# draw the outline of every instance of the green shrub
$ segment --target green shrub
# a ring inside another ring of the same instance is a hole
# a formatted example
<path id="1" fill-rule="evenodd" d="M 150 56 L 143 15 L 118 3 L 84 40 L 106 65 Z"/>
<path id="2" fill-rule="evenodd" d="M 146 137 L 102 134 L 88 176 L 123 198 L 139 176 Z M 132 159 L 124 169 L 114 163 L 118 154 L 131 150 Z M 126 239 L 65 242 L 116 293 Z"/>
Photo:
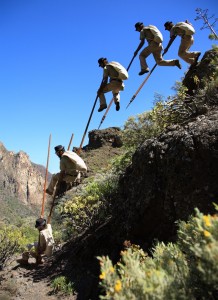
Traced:
<path id="1" fill-rule="evenodd" d="M 156 120 L 152 118 L 152 112 L 144 112 L 144 113 L 129 117 L 124 126 L 124 128 L 122 132 L 122 140 L 125 148 L 129 150 L 134 149 L 148 138 L 154 137 L 155 136 L 159 133 L 159 129 L 156 123 Z"/>
<path id="2" fill-rule="evenodd" d="M 123 174 L 128 166 L 130 165 L 132 160 L 132 156 L 135 151 L 136 150 L 132 148 L 130 149 L 129 149 L 122 154 L 118 156 L 117 156 L 112 160 L 111 165 L 113 172 L 118 175 Z"/>
<path id="3" fill-rule="evenodd" d="M 51 284 L 52 289 L 53 287 L 53 292 L 56 293 L 61 293 L 69 295 L 75 293 L 74 287 L 72 282 L 70 282 L 65 276 L 62 276 L 55 278 Z"/>
<path id="4" fill-rule="evenodd" d="M 189 222 L 180 222 L 178 234 L 178 244 L 180 248 L 186 255 L 188 263 L 189 263 L 190 275 L 188 282 L 190 288 L 194 285 L 195 288 L 194 293 L 197 298 L 199 295 L 204 299 L 212 299 L 213 295 L 218 292 L 218 215 L 204 215 L 197 210 L 196 211 L 196 216 L 190 218 Z"/>
<path id="5" fill-rule="evenodd" d="M 98 257 L 101 266 L 100 285 L 102 288 L 100 299 L 152 299 L 182 299 L 186 300 L 191 299 L 217 299 L 218 291 L 218 215 L 211 216 L 202 214 L 196 209 L 196 215 L 190 218 L 188 222 L 179 222 L 178 237 L 178 242 L 174 244 L 169 242 L 166 246 L 164 243 L 159 243 L 154 247 L 151 258 L 141 249 L 137 246 L 133 245 L 121 252 L 121 260 L 114 266 L 108 256 Z"/>
<path id="6" fill-rule="evenodd" d="M 25 246 L 29 241 L 24 235 L 22 231 L 19 229 L 15 227 L 11 226 L 6 226 L 0 229 L 0 269 L 3 269 L 12 256 L 16 253 L 23 251 L 25 248 Z"/>
<path id="7" fill-rule="evenodd" d="M 98 174 L 94 181 L 90 182 L 77 194 L 63 202 L 58 205 L 57 210 L 61 214 L 63 219 L 62 222 L 65 229 L 63 238 L 66 239 L 73 234 L 77 234 L 90 227 L 97 223 L 103 222 L 107 219 L 108 215 L 108 208 L 110 201 L 110 199 L 117 188 L 117 183 L 118 181 L 116 176 L 110 173 L 109 173 L 102 175 L 103 174 Z"/>

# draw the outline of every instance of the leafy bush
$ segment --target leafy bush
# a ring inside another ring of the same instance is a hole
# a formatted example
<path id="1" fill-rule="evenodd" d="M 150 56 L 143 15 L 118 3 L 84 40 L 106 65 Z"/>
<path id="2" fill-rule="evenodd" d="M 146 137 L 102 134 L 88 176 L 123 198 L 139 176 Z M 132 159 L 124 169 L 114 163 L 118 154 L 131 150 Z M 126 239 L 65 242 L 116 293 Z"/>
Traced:
<path id="1" fill-rule="evenodd" d="M 178 233 L 178 244 L 181 250 L 186 254 L 188 263 L 189 263 L 190 276 L 188 279 L 188 284 L 191 289 L 193 285 L 195 289 L 194 293 L 197 297 L 200 296 L 204 299 L 211 299 L 215 293 L 218 297 L 218 215 L 204 215 L 197 210 L 196 211 L 196 217 L 191 217 L 188 223 L 180 222 L 180 225 Z"/>
<path id="2" fill-rule="evenodd" d="M 125 148 L 130 149 L 134 149 L 143 142 L 144 142 L 145 139 L 150 138 L 155 136 L 159 133 L 159 129 L 155 121 L 154 116 L 152 119 L 152 111 L 150 112 L 145 112 L 136 116 L 133 116 L 129 117 L 124 126 L 124 128 L 122 134 L 122 140 Z M 161 104 L 156 104 L 157 106 Z"/>
<path id="3" fill-rule="evenodd" d="M 86 186 L 83 187 L 81 191 L 70 199 L 68 199 L 58 205 L 57 209 L 63 220 L 65 239 L 73 234 L 79 233 L 88 228 L 103 221 L 108 217 L 108 208 L 110 204 L 110 199 L 114 192 L 116 192 L 117 186 L 117 179 L 116 175 L 110 173 L 106 174 L 98 174 L 94 181 L 89 182 Z"/>
<path id="4" fill-rule="evenodd" d="M 25 245 L 29 242 L 28 238 L 26 238 L 21 230 L 15 227 L 11 226 L 6 226 L 0 229 L 0 269 L 3 269 L 7 263 L 14 254 L 22 251 L 25 249 Z"/>
<path id="5" fill-rule="evenodd" d="M 52 289 L 53 287 L 53 292 L 56 293 L 62 292 L 61 293 L 69 295 L 74 293 L 75 292 L 74 288 L 73 283 L 68 280 L 65 276 L 61 276 L 56 278 L 55 278 L 51 284 Z"/>
<path id="6" fill-rule="evenodd" d="M 174 244 L 169 242 L 166 246 L 164 243 L 159 243 L 154 247 L 151 258 L 138 246 L 132 245 L 125 250 L 121 252 L 121 260 L 114 266 L 108 256 L 98 257 L 101 266 L 100 285 L 102 288 L 101 299 L 159 299 L 217 299 L 218 293 L 218 215 L 211 216 L 202 214 L 196 209 L 196 216 L 190 218 L 188 222 L 180 222 L 178 232 L 178 242 Z"/>
<path id="7" fill-rule="evenodd" d="M 119 175 L 124 173 L 127 167 L 131 164 L 132 158 L 132 156 L 135 150 L 133 148 L 126 151 L 122 154 L 118 156 L 117 156 L 112 160 L 111 164 L 112 170 L 115 174 Z"/>

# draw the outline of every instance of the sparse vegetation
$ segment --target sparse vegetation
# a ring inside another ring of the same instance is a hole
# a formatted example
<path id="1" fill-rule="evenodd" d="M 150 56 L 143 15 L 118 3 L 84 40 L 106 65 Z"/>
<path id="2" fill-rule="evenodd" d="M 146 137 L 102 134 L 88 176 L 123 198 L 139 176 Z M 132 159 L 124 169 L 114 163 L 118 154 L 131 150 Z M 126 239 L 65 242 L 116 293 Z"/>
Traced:
<path id="1" fill-rule="evenodd" d="M 71 294 L 75 293 L 74 287 L 72 282 L 70 282 L 65 276 L 61 276 L 56 278 L 55 278 L 51 284 L 52 289 L 53 287 L 53 291 L 56 295 L 56 293 L 62 293 L 67 295 L 71 295 Z"/>

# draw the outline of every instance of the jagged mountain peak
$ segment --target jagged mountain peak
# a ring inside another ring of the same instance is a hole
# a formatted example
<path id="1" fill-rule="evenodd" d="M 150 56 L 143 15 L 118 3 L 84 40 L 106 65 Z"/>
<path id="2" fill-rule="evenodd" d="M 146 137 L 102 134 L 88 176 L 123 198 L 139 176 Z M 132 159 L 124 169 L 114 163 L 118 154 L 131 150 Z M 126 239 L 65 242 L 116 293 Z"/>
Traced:
<path id="1" fill-rule="evenodd" d="M 0 198 L 0 202 L 11 197 L 16 199 L 24 204 L 29 205 L 39 205 L 41 202 L 39 195 L 42 195 L 43 190 L 44 178 L 45 171 L 42 166 L 38 166 L 30 161 L 29 157 L 24 151 L 20 151 L 16 153 L 12 151 L 8 151 L 5 147 L 1 141 L 0 146 L 0 192 L 1 190 Z"/>

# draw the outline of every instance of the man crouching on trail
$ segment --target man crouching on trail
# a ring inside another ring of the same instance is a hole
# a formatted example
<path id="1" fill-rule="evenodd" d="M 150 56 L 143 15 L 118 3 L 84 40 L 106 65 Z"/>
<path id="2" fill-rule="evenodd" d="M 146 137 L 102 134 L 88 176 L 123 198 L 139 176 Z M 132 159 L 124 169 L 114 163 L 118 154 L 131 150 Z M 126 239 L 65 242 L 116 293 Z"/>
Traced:
<path id="1" fill-rule="evenodd" d="M 43 257 L 49 257 L 51 256 L 53 252 L 54 242 L 54 237 L 53 239 L 51 224 L 46 224 L 46 220 L 44 218 L 40 218 L 36 220 L 35 228 L 37 228 L 39 232 L 39 241 L 32 244 L 27 245 L 29 251 L 27 251 L 22 254 L 22 258 L 17 260 L 17 262 L 21 264 L 28 265 L 29 263 L 28 261 L 30 257 L 32 257 L 36 259 L 36 264 L 43 264 Z M 31 249 L 34 247 L 33 251 Z"/>
<path id="2" fill-rule="evenodd" d="M 53 195 L 54 190 L 58 182 L 63 181 L 67 183 L 76 183 L 78 179 L 80 176 L 80 172 L 85 172 L 87 171 L 87 167 L 84 161 L 75 152 L 69 151 L 65 151 L 65 148 L 61 145 L 59 145 L 54 148 L 56 154 L 60 159 L 60 169 L 61 171 L 59 173 L 53 174 L 49 185 L 47 189 L 46 188 L 46 193 L 50 195 Z"/>

